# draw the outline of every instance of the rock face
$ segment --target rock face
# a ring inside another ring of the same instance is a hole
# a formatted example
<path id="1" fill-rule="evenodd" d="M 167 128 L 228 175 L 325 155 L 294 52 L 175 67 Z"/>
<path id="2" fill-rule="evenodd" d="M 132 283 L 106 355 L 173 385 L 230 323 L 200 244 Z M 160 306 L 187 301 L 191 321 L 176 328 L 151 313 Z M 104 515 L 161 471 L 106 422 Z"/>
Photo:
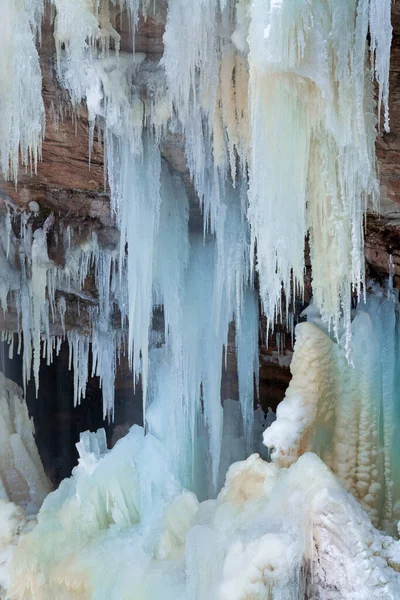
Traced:
<path id="1" fill-rule="evenodd" d="M 388 273 L 389 263 L 389 254 L 393 255 L 395 282 L 398 288 L 400 281 L 400 178 L 399 168 L 400 162 L 400 5 L 392 3 L 392 17 L 393 35 L 391 55 L 390 78 L 390 133 L 383 133 L 377 140 L 376 148 L 379 165 L 380 187 L 381 195 L 380 214 L 370 214 L 366 224 L 365 249 L 365 254 L 367 265 L 372 275 L 384 277 Z"/>

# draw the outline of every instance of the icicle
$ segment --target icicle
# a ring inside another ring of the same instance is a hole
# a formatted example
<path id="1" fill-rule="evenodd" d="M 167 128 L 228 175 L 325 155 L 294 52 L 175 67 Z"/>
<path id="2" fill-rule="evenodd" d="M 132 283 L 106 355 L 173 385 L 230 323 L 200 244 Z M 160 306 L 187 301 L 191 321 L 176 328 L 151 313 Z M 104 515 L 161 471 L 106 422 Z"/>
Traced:
<path id="1" fill-rule="evenodd" d="M 259 366 L 258 341 L 258 325 L 259 321 L 258 308 L 258 302 L 254 291 L 248 291 L 244 302 L 243 313 L 240 318 L 240 327 L 236 330 L 237 346 L 237 357 L 239 388 L 239 398 L 240 402 L 244 433 L 244 437 L 248 454 L 250 453 L 253 441 L 252 437 L 254 413 L 254 389 L 258 390 L 258 370 Z"/>
<path id="2" fill-rule="evenodd" d="M 391 0 L 370 0 L 370 6 L 369 25 L 371 37 L 371 45 L 372 65 L 374 69 L 376 80 L 379 84 L 378 107 L 378 125 L 380 124 L 382 104 L 384 111 L 384 130 L 389 133 L 389 79 L 390 53 L 392 37 L 391 16 Z"/>
<path id="3" fill-rule="evenodd" d="M 156 233 L 158 229 L 161 198 L 160 193 L 160 177 L 161 161 L 159 152 L 150 135 L 143 140 L 143 154 L 133 154 L 127 142 L 122 145 L 122 161 L 120 178 L 121 200 L 121 253 L 124 249 L 124 244 L 128 244 L 127 268 L 129 303 L 129 326 L 128 347 L 129 357 L 135 380 L 141 372 L 142 379 L 144 415 L 146 406 L 148 367 L 148 342 L 152 311 L 153 259 Z M 123 264 L 123 255 L 121 255 L 119 264 Z"/>
<path id="4" fill-rule="evenodd" d="M 247 434 L 250 430 L 253 407 L 253 373 L 258 344 L 256 312 L 249 308 L 254 307 L 245 292 L 249 279 L 249 238 L 246 220 L 242 219 L 240 195 L 228 184 L 216 218 L 216 241 L 208 235 L 205 241 L 192 235 L 188 262 L 186 195 L 181 185 L 162 168 L 162 197 L 160 223 L 157 238 L 157 252 L 154 257 L 156 304 L 163 304 L 164 310 L 166 348 L 151 350 L 151 388 L 148 393 L 151 401 L 147 417 L 149 431 L 161 439 L 168 449 L 173 472 L 179 473 L 180 480 L 203 495 L 207 483 L 197 466 L 209 458 L 214 494 L 217 487 L 223 423 L 223 413 L 220 398 L 222 357 L 230 323 L 235 316 L 241 355 L 241 376 L 240 391 Z M 249 352 L 246 343 L 253 343 L 254 352 Z"/>
<path id="5" fill-rule="evenodd" d="M 42 312 L 42 308 L 46 300 L 47 272 L 47 264 L 48 258 L 47 251 L 46 234 L 41 228 L 35 231 L 32 247 L 32 277 L 31 281 L 32 305 L 32 319 L 31 326 L 32 348 L 28 346 L 24 352 L 33 352 L 33 370 L 37 396 L 39 388 L 40 345 L 41 335 L 41 326 L 42 322 L 41 318 Z M 24 343 L 27 344 L 27 338 Z"/>
<path id="6" fill-rule="evenodd" d="M 112 421 L 114 417 L 115 374 L 116 366 L 116 346 L 115 335 L 113 332 L 107 333 L 94 330 L 92 336 L 92 359 L 95 366 L 94 374 L 99 376 L 103 399 L 103 419 L 107 417 Z"/>
<path id="7" fill-rule="evenodd" d="M 89 340 L 87 336 L 80 336 L 76 331 L 67 332 L 67 337 L 69 348 L 69 369 L 73 368 L 74 378 L 74 406 L 80 405 L 81 399 L 85 399 L 86 395 L 86 387 L 89 374 Z"/>
<path id="8" fill-rule="evenodd" d="M 37 162 L 41 157 L 42 138 L 44 134 L 45 120 L 42 96 L 42 81 L 37 50 L 35 44 L 44 7 L 44 0 L 4 0 L 0 25 L 0 50 L 2 58 L 0 66 L 0 112 L 2 116 L 0 123 L 0 171 L 5 179 L 17 179 L 20 159 L 22 164 L 32 171 L 36 171 Z"/>
<path id="9" fill-rule="evenodd" d="M 217 0 L 203 0 L 190 4 L 184 0 L 174 0 L 169 6 L 164 41 L 164 54 L 161 62 L 165 67 L 170 99 L 182 124 L 186 140 L 185 152 L 189 169 L 193 178 L 200 200 L 209 201 L 212 188 L 208 179 L 213 170 L 211 160 L 212 121 L 214 117 L 219 69 L 217 51 Z M 205 218 L 209 216 L 205 211 Z"/>
<path id="10" fill-rule="evenodd" d="M 290 299 L 292 278 L 295 286 L 302 285 L 304 269 L 304 241 L 306 233 L 306 185 L 308 170 L 312 105 L 306 100 L 308 83 L 295 76 L 274 74 L 261 78 L 255 68 L 250 68 L 252 143 L 252 158 L 250 171 L 249 204 L 248 217 L 251 225 L 253 253 L 257 245 L 257 268 L 260 275 L 260 292 L 264 314 L 271 322 L 275 322 L 275 311 L 280 302 L 282 291 Z M 273 156 L 281 156 L 281 160 L 274 161 Z M 258 52 L 255 46 L 251 51 Z"/>

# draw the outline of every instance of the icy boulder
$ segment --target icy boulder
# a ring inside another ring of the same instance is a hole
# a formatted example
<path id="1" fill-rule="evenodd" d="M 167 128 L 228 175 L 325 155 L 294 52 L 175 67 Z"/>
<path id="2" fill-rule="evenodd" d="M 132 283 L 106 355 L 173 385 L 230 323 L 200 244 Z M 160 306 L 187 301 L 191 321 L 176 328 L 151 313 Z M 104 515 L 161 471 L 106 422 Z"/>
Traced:
<path id="1" fill-rule="evenodd" d="M 50 492 L 51 487 L 43 468 L 33 435 L 34 431 L 33 422 L 29 417 L 27 407 L 20 387 L 0 373 L 0 535 L 0 598 L 4 598 L 1 591 L 8 587 L 9 579 L 9 570 L 14 550 L 20 534 L 28 527 L 27 519 L 32 519 L 38 511 L 45 497 Z"/>
<path id="2" fill-rule="evenodd" d="M 33 420 L 30 419 L 22 390 L 19 386 L 0 373 L 0 437 L 1 441 L 0 450 L 0 498 L 11 501 L 21 506 L 28 515 L 37 513 L 44 499 L 51 490 L 51 486 L 44 471 L 34 438 L 34 429 Z"/>

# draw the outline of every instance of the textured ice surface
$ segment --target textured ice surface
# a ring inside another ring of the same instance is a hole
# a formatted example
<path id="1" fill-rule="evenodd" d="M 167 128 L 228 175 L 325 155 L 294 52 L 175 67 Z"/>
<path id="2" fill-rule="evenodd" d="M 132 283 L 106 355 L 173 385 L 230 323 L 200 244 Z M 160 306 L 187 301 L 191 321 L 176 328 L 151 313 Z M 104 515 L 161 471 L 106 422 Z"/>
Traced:
<path id="1" fill-rule="evenodd" d="M 282 466 L 289 466 L 303 453 L 311 450 L 317 453 L 338 477 L 346 489 L 354 495 L 375 524 L 395 533 L 399 517 L 400 481 L 397 463 L 398 443 L 396 433 L 400 424 L 399 406 L 399 352 L 400 328 L 396 297 L 389 290 L 383 294 L 378 288 L 375 293 L 368 296 L 366 304 L 359 305 L 352 323 L 352 349 L 353 365 L 348 364 L 343 347 L 331 339 L 324 329 L 318 326 L 321 321 L 313 316 L 313 310 L 308 312 L 313 321 L 297 325 L 295 351 L 291 365 L 292 379 L 284 399 L 277 409 L 277 420 L 264 432 L 264 443 L 272 449 L 272 459 Z"/>
<path id="2" fill-rule="evenodd" d="M 44 499 L 50 491 L 51 487 L 44 471 L 35 442 L 33 420 L 30 419 L 25 401 L 20 387 L 0 373 L 0 498 L 14 502 L 23 507 L 26 514 L 36 514 Z"/>
<path id="3" fill-rule="evenodd" d="M 16 598 L 110 599 L 146 598 L 154 600 L 171 599 L 213 598 L 221 600 L 271 599 L 276 600 L 303 599 L 306 594 L 326 600 L 363 600 L 379 598 L 390 600 L 399 597 L 398 543 L 374 529 L 367 515 L 316 454 L 307 453 L 289 468 L 279 471 L 277 465 L 262 461 L 256 454 L 230 467 L 225 484 L 217 499 L 199 503 L 195 495 L 183 490 L 168 470 L 162 445 L 150 434 L 144 436 L 141 428 L 135 426 L 111 451 L 104 451 L 101 433 L 84 433 L 78 446 L 81 458 L 70 479 L 64 480 L 58 490 L 48 496 L 38 516 L 38 523 L 31 532 L 21 537 L 11 565 L 9 593 Z"/>
<path id="4" fill-rule="evenodd" d="M 32 519 L 37 513 L 44 499 L 51 490 L 51 486 L 45 474 L 34 439 L 34 429 L 33 422 L 29 417 L 27 407 L 20 387 L 0 373 L 0 598 L 3 598 L 9 583 L 9 568 L 15 546 L 21 533 L 27 526 L 27 518 Z"/>

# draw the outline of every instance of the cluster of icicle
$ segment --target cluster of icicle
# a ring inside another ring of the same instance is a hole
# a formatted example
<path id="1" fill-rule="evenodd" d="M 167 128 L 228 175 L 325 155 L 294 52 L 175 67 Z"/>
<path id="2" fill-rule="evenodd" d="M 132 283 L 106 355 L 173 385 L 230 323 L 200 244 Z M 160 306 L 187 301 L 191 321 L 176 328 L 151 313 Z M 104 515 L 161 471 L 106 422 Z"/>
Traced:
<path id="1" fill-rule="evenodd" d="M 270 325 L 287 310 L 291 302 L 303 289 L 305 237 L 309 234 L 314 296 L 324 320 L 338 338 L 340 316 L 344 316 L 347 356 L 351 337 L 350 310 L 353 289 L 360 295 L 363 282 L 363 219 L 368 201 L 376 206 L 378 188 L 375 173 L 374 143 L 377 132 L 373 86 L 374 73 L 379 86 L 378 113 L 384 112 L 384 128 L 388 128 L 388 73 L 391 33 L 389 0 L 324 0 L 231 2 L 172 0 L 168 6 L 162 61 L 148 60 L 145 55 L 120 53 L 120 35 L 112 24 L 111 9 L 119 4 L 130 15 L 133 37 L 140 13 L 149 11 L 148 3 L 77 0 L 7 0 L 0 44 L 6 58 L 0 70 L 2 122 L 0 133 L 0 154 L 3 176 L 16 178 L 19 157 L 25 165 L 35 166 L 44 132 L 39 57 L 34 42 L 40 42 L 40 21 L 47 4 L 51 3 L 59 82 L 68 90 L 73 104 L 87 103 L 92 143 L 96 126 L 104 141 L 112 207 L 120 234 L 118 265 L 112 278 L 109 258 L 105 259 L 110 285 L 119 278 L 119 297 L 116 302 L 128 323 L 127 350 L 135 380 L 141 375 L 145 408 L 157 398 L 158 363 L 168 364 L 170 386 L 179 410 L 167 410 L 166 418 L 178 413 L 170 427 L 189 443 L 193 455 L 200 411 L 200 387 L 216 484 L 223 415 L 219 400 L 220 364 L 230 322 L 234 319 L 238 338 L 240 392 L 245 427 L 250 431 L 253 378 L 247 375 L 255 359 L 257 342 L 257 303 L 253 289 L 254 264 L 257 269 L 262 309 Z M 31 363 L 38 382 L 41 334 L 46 333 L 49 311 L 65 309 L 56 307 L 46 252 L 44 228 L 31 240 L 32 276 L 25 293 L 21 292 L 21 329 L 24 335 L 25 377 L 30 377 Z M 170 175 L 161 158 L 160 147 L 166 134 L 184 134 L 186 160 L 204 216 L 204 239 L 188 239 L 186 192 L 179 180 Z M 99 290 L 104 319 L 92 318 L 96 368 L 105 389 L 105 412 L 112 415 L 115 360 L 109 348 L 117 350 L 122 340 L 110 330 L 109 293 L 106 279 Z M 89 338 L 73 338 L 76 386 L 75 401 L 84 395 Z M 148 356 L 153 308 L 163 305 L 165 321 L 165 349 Z M 188 448 L 175 448 L 176 460 L 186 462 Z M 48 356 L 59 342 L 48 342 Z M 253 345 L 243 354 L 244 341 Z M 7 301 L 3 283 L 3 307 Z"/>
<path id="2" fill-rule="evenodd" d="M 308 310 L 309 322 L 297 326 L 291 384 L 273 422 L 265 431 L 264 443 L 273 447 L 272 462 L 263 461 L 257 453 L 230 466 L 224 485 L 216 499 L 199 502 L 195 494 L 185 490 L 170 470 L 164 442 L 136 425 L 111 451 L 107 450 L 104 430 L 83 433 L 77 446 L 81 458 L 71 477 L 45 499 L 35 529 L 20 538 L 7 570 L 10 598 L 91 600 L 145 598 L 150 600 L 181 599 L 249 600 L 303 600 L 310 597 L 325 600 L 398 600 L 400 587 L 400 542 L 396 540 L 400 501 L 399 440 L 395 434 L 400 424 L 399 367 L 400 324 L 396 296 L 378 289 L 357 310 L 352 323 L 353 369 L 347 363 L 344 346 L 332 340 L 316 310 Z M 233 448 L 238 439 L 226 421 L 227 448 Z M 237 413 L 230 414 L 237 426 Z"/>
<path id="3" fill-rule="evenodd" d="M 62 266 L 49 258 L 47 239 L 55 220 L 50 216 L 41 227 L 34 229 L 36 215 L 28 211 L 19 216 L 20 240 L 12 232 L 12 216 L 9 212 L 0 234 L 0 278 L 1 304 L 5 310 L 9 304 L 17 309 L 14 318 L 21 326 L 17 353 L 22 351 L 25 384 L 32 370 L 38 387 L 40 360 L 51 362 L 66 337 L 70 351 L 70 365 L 74 368 L 74 404 L 84 398 L 88 375 L 90 348 L 92 353 L 92 373 L 99 376 L 103 394 L 104 416 L 113 414 L 114 386 L 117 356 L 127 348 L 136 376 L 141 372 L 143 387 L 149 378 L 149 386 L 145 393 L 147 428 L 164 440 L 173 466 L 187 486 L 208 492 L 209 468 L 212 472 L 213 488 L 217 488 L 223 427 L 223 410 L 220 400 L 223 350 L 227 343 L 230 324 L 235 319 L 241 419 L 250 450 L 252 434 L 254 379 L 258 364 L 258 308 L 254 289 L 249 284 L 248 227 L 242 215 L 239 195 L 232 189 L 224 202 L 225 209 L 219 242 L 212 235 L 193 234 L 188 241 L 188 201 L 184 187 L 179 179 L 171 175 L 152 145 L 145 148 L 147 170 L 138 162 L 133 170 L 130 153 L 124 158 L 121 178 L 128 201 L 124 204 L 127 214 L 123 218 L 131 229 L 128 256 L 121 256 L 117 249 L 101 247 L 94 232 L 88 237 L 69 230 L 63 231 L 59 241 L 64 250 Z M 66 322 L 70 294 L 87 306 L 79 328 Z M 159 306 L 163 307 L 163 330 L 152 331 L 152 312 Z M 86 290 L 86 278 L 93 273 L 98 293 L 97 299 Z M 14 351 L 14 334 L 5 332 L 2 337 L 10 342 L 10 357 Z M 112 325 L 115 306 L 119 314 L 120 328 Z M 201 472 L 195 473 L 194 463 L 208 463 Z"/>
<path id="4" fill-rule="evenodd" d="M 374 146 L 377 127 L 373 91 L 373 73 L 378 83 L 378 117 L 384 112 L 384 129 L 388 129 L 388 80 L 391 33 L 389 0 L 311 1 L 267 0 L 228 2 L 175 0 L 169 4 L 164 42 L 165 47 L 156 84 L 154 74 L 143 66 L 142 75 L 151 91 L 145 103 L 132 89 L 132 79 L 136 87 L 144 55 L 119 55 L 120 36 L 110 22 L 110 7 L 118 1 L 52 0 L 59 77 L 74 102 L 86 101 L 92 132 L 96 121 L 105 131 L 108 153 L 115 144 L 114 136 L 134 155 L 143 157 L 142 140 L 143 126 L 153 131 L 155 145 L 167 130 L 184 132 L 186 143 L 186 158 L 200 201 L 204 206 L 205 223 L 215 231 L 226 179 L 242 191 L 244 210 L 251 227 L 251 251 L 256 253 L 263 309 L 271 325 L 282 310 L 282 290 L 288 303 L 292 294 L 301 291 L 304 269 L 304 238 L 309 232 L 315 296 L 324 318 L 337 331 L 341 309 L 346 314 L 347 346 L 350 338 L 350 295 L 352 286 L 360 293 L 363 276 L 363 245 L 362 222 L 368 200 L 377 205 Z M 5 109 L 7 129 L 1 137 L 2 170 L 7 175 L 16 175 L 19 145 L 24 163 L 38 155 L 43 122 L 38 56 L 33 46 L 44 4 L 42 0 L 21 0 L 18 4 L 10 0 L 5 25 L 12 40 L 25 40 L 15 47 L 3 36 L 8 59 L 25 68 L 15 71 L 3 60 L 5 84 L 0 101 L 9 101 Z M 130 14 L 134 34 L 139 12 L 147 13 L 149 6 L 130 0 L 121 4 Z M 121 165 L 111 161 L 108 176 L 116 198 Z M 121 214 L 123 209 L 117 202 L 116 211 Z"/>
<path id="5" fill-rule="evenodd" d="M 58 232 L 58 241 L 63 249 L 63 264 L 58 264 L 49 258 L 47 241 L 49 233 L 54 234 L 54 216 L 48 217 L 40 227 L 35 226 L 39 208 L 36 203 L 31 202 L 32 209 L 21 213 L 9 209 L 0 223 L 0 306 L 6 315 L 10 305 L 16 312 L 10 319 L 18 329 L 18 336 L 13 329 L 2 332 L 2 341 L 9 341 L 9 357 L 13 358 L 15 352 L 23 354 L 23 379 L 24 389 L 33 372 L 37 392 L 39 387 L 39 370 L 42 359 L 49 365 L 59 352 L 63 339 L 67 339 L 70 353 L 69 363 L 74 372 L 74 406 L 84 399 L 89 371 L 89 348 L 92 352 L 92 375 L 98 375 L 104 392 L 104 417 L 113 413 L 115 372 L 117 357 L 121 355 L 124 341 L 124 333 L 110 326 L 113 303 L 123 299 L 116 273 L 116 251 L 109 246 L 106 253 L 100 246 L 95 232 L 72 232 L 69 227 Z M 68 303 L 66 299 L 71 294 L 77 298 L 77 312 L 80 317 L 79 302 L 88 304 L 89 315 L 81 318 L 82 328 L 74 327 L 68 330 L 65 322 Z M 98 302 L 85 288 L 86 279 L 93 272 L 99 298 Z M 13 223 L 19 224 L 19 233 L 16 237 L 13 232 Z"/>

